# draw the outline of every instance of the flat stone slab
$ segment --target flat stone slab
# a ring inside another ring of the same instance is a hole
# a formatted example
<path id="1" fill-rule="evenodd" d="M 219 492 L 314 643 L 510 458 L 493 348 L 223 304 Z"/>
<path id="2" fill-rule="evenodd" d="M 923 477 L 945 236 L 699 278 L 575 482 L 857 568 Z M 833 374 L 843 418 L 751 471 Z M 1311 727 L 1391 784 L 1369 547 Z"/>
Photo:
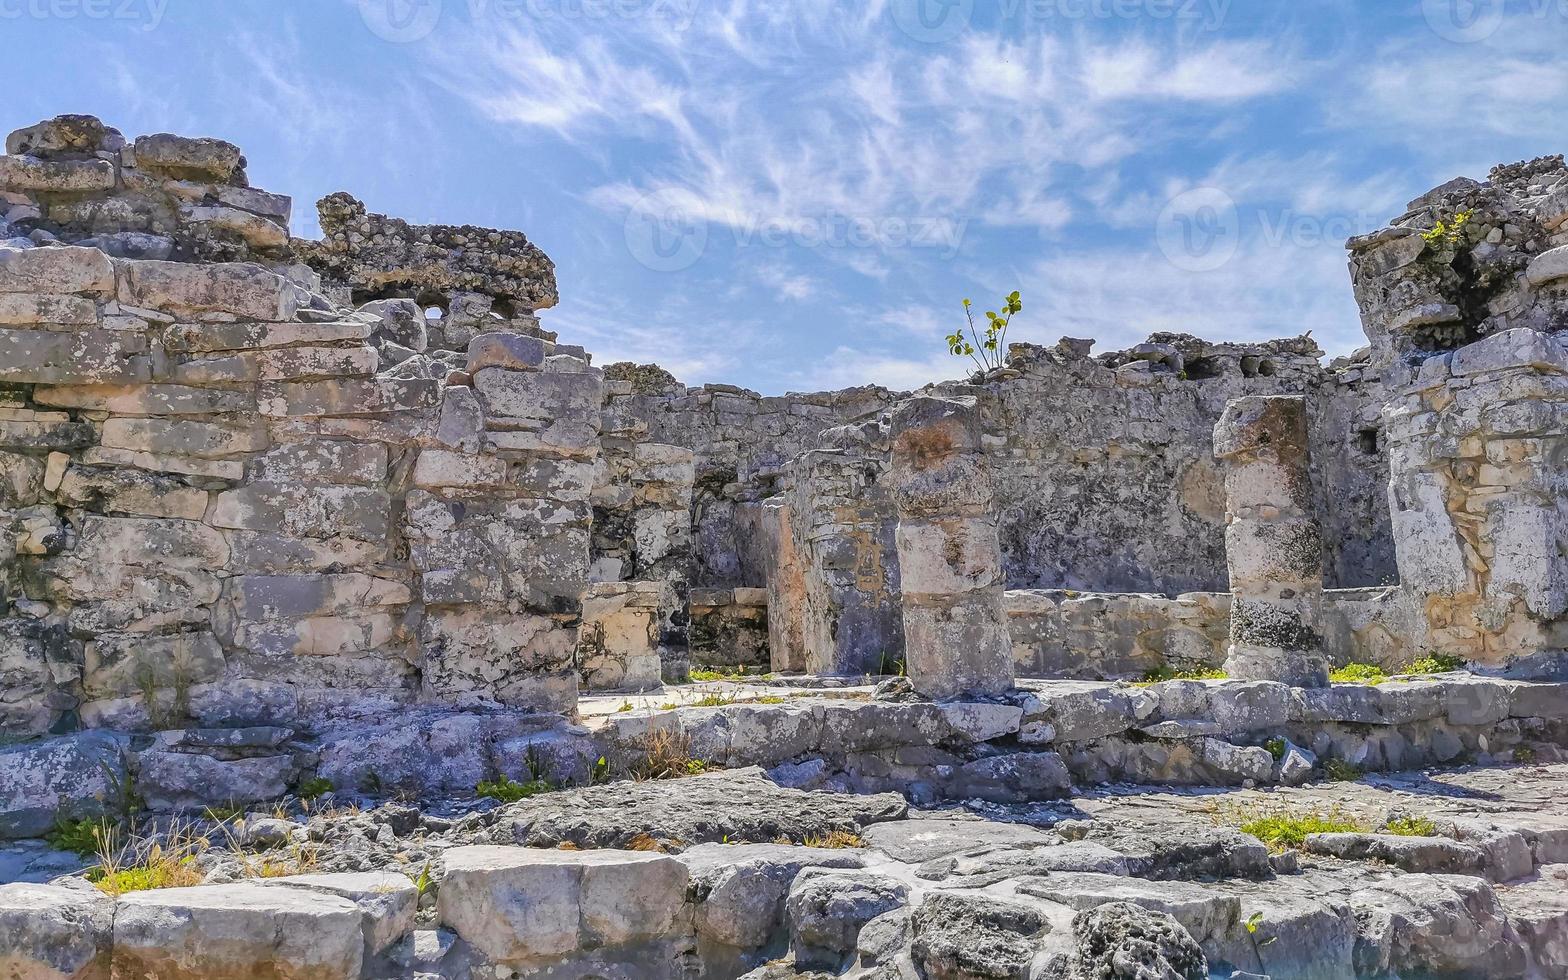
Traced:
<path id="1" fill-rule="evenodd" d="M 564 842 L 587 848 L 627 847 L 639 836 L 649 837 L 673 852 L 704 842 L 770 843 L 784 837 L 798 843 L 839 830 L 856 832 L 870 825 L 903 818 L 909 805 L 896 793 L 859 796 L 808 792 L 782 788 L 765 779 L 759 770 L 737 770 L 684 779 L 649 782 L 623 782 L 552 794 L 503 807 L 492 833 L 493 841 L 549 848 Z"/>
<path id="2" fill-rule="evenodd" d="M 901 862 L 918 864 L 938 858 L 990 849 L 1044 846 L 1057 842 L 1057 836 L 1029 825 L 973 820 L 920 819 L 878 824 L 866 829 L 862 834 L 870 845 Z"/>

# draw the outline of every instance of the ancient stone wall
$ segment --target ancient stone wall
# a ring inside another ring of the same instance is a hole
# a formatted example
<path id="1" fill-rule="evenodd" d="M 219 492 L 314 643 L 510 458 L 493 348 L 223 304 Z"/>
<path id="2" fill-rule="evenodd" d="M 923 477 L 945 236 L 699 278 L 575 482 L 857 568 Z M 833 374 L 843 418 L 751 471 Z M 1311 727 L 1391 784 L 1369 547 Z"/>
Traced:
<path id="1" fill-rule="evenodd" d="M 1326 573 L 1331 586 L 1393 585 L 1396 575 L 1386 501 L 1387 470 L 1381 416 L 1385 387 L 1366 361 L 1346 361 L 1325 369 L 1311 340 L 1219 345 L 1167 334 L 1135 350 L 1090 358 L 1082 341 L 1051 348 L 1015 344 L 1009 366 L 986 378 L 980 397 L 1001 516 L 1002 543 L 1009 587 L 1178 592 L 1225 587 L 1222 481 L 1205 439 L 1228 401 L 1247 394 L 1301 394 L 1308 398 L 1314 466 L 1314 500 L 1326 533 Z M 819 447 L 823 431 L 882 416 L 902 396 L 878 388 L 769 398 L 726 386 L 686 389 L 661 370 L 646 368 L 633 395 L 612 395 L 610 411 L 634 416 L 646 423 L 651 438 L 693 449 L 698 470 L 694 525 L 698 585 L 761 586 L 770 580 L 766 499 L 792 485 L 789 461 Z"/>
<path id="2" fill-rule="evenodd" d="M 274 217 L 286 217 L 287 204 L 244 187 L 239 151 L 218 141 L 147 137 L 129 146 L 103 126 L 74 117 L 14 134 L 0 163 L 0 190 L 11 204 L 0 260 L 0 518 L 8 546 L 0 558 L 0 661 L 5 665 L 0 728 L 7 737 L 91 727 L 316 723 L 334 708 L 388 707 L 418 699 L 571 711 L 575 703 L 577 630 L 590 559 L 591 496 L 600 444 L 601 376 L 579 352 L 536 337 L 531 317 L 516 323 L 487 312 L 463 349 L 429 353 L 428 322 L 414 299 L 381 299 L 352 310 L 331 304 L 308 269 L 288 262 L 286 237 L 265 248 L 234 229 L 231 211 L 270 200 Z M 146 229 L 107 234 L 69 208 L 89 203 L 108 212 L 153 216 Z M 169 194 L 203 203 L 169 212 L 155 204 Z M 108 251 L 161 253 L 194 262 L 114 257 Z M 264 265 L 207 260 L 228 255 L 272 260 Z"/>
<path id="3" fill-rule="evenodd" d="M 1230 593 L 1189 593 L 1174 597 L 1144 594 L 1110 594 L 1055 590 L 1021 590 L 1006 593 L 1017 676 L 1029 678 L 1138 679 L 1165 668 L 1186 671 L 1222 668 L 1228 652 L 1231 602 Z M 1417 643 L 1423 631 L 1420 612 L 1398 587 L 1325 591 L 1320 629 L 1327 654 L 1336 667 L 1351 663 L 1372 664 L 1393 672 L 1426 655 L 1430 649 Z"/>

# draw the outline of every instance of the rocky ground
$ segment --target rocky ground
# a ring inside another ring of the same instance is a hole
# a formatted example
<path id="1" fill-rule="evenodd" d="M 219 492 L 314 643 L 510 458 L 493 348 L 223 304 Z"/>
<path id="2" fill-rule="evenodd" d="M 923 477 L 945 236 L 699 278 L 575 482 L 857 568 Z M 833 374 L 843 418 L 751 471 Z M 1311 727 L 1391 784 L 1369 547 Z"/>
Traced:
<path id="1" fill-rule="evenodd" d="M 1404 773 L 1291 788 L 1216 790 L 1107 786 L 1059 802 L 913 809 L 900 796 L 815 793 L 777 787 L 755 768 L 659 782 L 617 782 L 500 804 L 489 801 L 444 810 L 399 803 L 354 806 L 322 799 L 309 814 L 297 807 L 188 825 L 214 841 L 193 860 L 211 884 L 304 871 L 320 875 L 391 871 L 389 889 L 411 888 L 409 932 L 385 951 L 373 976 L 503 976 L 478 949 L 510 948 L 505 905 L 518 895 L 516 854 L 529 866 L 624 860 L 681 878 L 680 910 L 655 946 L 638 945 L 640 962 L 676 962 L 693 977 L 859 976 L 885 978 L 1224 977 L 1568 977 L 1568 764 Z M 39 881 L 70 873 L 78 860 L 34 842 L 0 851 L 0 878 Z M 1263 843 L 1259 820 L 1332 819 L 1350 830 L 1307 835 L 1288 847 Z M 482 940 L 450 907 L 492 909 Z"/>

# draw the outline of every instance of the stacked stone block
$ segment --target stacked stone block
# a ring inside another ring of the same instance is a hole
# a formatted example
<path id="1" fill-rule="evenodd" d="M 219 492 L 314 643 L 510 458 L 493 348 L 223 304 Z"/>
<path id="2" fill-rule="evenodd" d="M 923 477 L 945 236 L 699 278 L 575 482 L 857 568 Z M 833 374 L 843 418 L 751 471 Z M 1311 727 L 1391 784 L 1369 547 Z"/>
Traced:
<path id="1" fill-rule="evenodd" d="M 1424 361 L 1410 392 L 1387 408 L 1393 471 L 1390 499 L 1403 584 L 1424 613 L 1426 645 L 1480 665 L 1528 674 L 1561 669 L 1568 644 L 1568 424 L 1568 351 L 1555 336 L 1517 328 Z"/>
<path id="2" fill-rule="evenodd" d="M 1013 687 L 1012 649 L 1004 600 L 1004 585 L 991 484 L 981 450 L 980 420 L 975 399 L 920 396 L 900 404 L 892 413 L 892 480 L 898 516 L 896 538 L 901 578 L 906 663 L 909 679 L 917 692 L 936 699 L 1002 694 Z"/>
<path id="3" fill-rule="evenodd" d="M 695 472 L 690 450 L 646 441 L 646 425 L 607 410 L 603 417 L 603 448 L 593 490 L 592 576 L 597 594 L 624 596 L 626 602 L 607 602 L 596 606 L 605 613 L 628 610 L 640 622 L 647 595 L 653 597 L 654 620 L 646 644 L 583 650 L 584 682 L 596 689 L 609 682 L 614 688 L 657 686 L 660 677 L 679 682 L 688 676 L 691 660 L 689 596 L 692 556 L 691 510 Z M 638 622 L 597 623 L 606 636 L 639 637 Z M 628 392 L 632 385 L 621 380 L 606 383 L 607 402 L 616 391 Z M 627 662 L 623 669 L 612 665 L 617 659 Z"/>
<path id="4" fill-rule="evenodd" d="M 1328 666 L 1321 633 L 1323 583 L 1321 526 L 1312 511 L 1306 404 L 1303 399 L 1290 397 L 1247 397 L 1230 403 L 1214 432 L 1214 453 L 1226 466 L 1226 546 L 1232 595 L 1231 644 L 1225 667 L 1230 676 L 1250 680 L 1272 680 L 1303 687 L 1320 687 L 1328 684 Z"/>
<path id="5" fill-rule="evenodd" d="M 790 488 L 786 496 L 793 540 L 779 556 L 799 563 L 792 582 L 788 569 L 776 569 L 771 577 L 779 581 L 780 616 L 798 609 L 800 656 L 788 650 L 780 652 L 781 663 L 799 659 L 807 673 L 826 675 L 894 674 L 903 662 L 903 619 L 900 607 L 898 553 L 894 539 L 897 517 L 888 480 L 887 434 L 878 425 L 870 424 L 830 429 L 821 437 L 822 447 L 803 454 L 790 469 Z"/>

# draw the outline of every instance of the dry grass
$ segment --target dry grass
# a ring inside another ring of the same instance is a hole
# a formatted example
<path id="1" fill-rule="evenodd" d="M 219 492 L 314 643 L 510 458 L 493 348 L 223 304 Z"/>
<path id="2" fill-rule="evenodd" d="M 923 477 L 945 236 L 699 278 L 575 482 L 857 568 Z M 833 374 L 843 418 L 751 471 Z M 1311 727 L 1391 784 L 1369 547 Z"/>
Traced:
<path id="1" fill-rule="evenodd" d="M 88 877 L 103 893 L 116 897 L 129 892 L 194 886 L 202 883 L 205 877 L 197 865 L 197 859 L 210 848 L 212 842 L 182 823 L 172 828 L 168 834 L 158 838 L 128 832 L 123 838 L 104 836 L 98 855 L 99 866 L 88 873 Z"/>
<path id="2" fill-rule="evenodd" d="M 656 728 L 648 733 L 643 757 L 631 766 L 630 774 L 636 781 L 645 781 L 680 778 L 701 774 L 713 768 L 706 761 L 692 758 L 689 737 L 680 732 L 662 728 Z"/>
<path id="3" fill-rule="evenodd" d="M 798 843 L 786 836 L 777 837 L 773 843 L 789 846 L 798 846 L 819 849 L 864 849 L 870 846 L 868 842 L 857 833 L 840 830 L 834 830 L 825 834 L 808 836 Z"/>
<path id="4" fill-rule="evenodd" d="M 227 840 L 227 848 L 238 863 L 241 877 L 246 878 L 269 879 L 316 873 L 320 868 L 320 851 L 314 844 L 304 844 L 293 841 L 279 848 L 256 852 L 247 851 L 234 836 L 234 832 L 243 829 L 242 821 L 231 830 L 227 824 L 221 828 Z"/>
<path id="5" fill-rule="evenodd" d="M 640 832 L 631 839 L 622 849 L 627 851 L 657 853 L 671 853 L 665 843 L 645 832 Z"/>

